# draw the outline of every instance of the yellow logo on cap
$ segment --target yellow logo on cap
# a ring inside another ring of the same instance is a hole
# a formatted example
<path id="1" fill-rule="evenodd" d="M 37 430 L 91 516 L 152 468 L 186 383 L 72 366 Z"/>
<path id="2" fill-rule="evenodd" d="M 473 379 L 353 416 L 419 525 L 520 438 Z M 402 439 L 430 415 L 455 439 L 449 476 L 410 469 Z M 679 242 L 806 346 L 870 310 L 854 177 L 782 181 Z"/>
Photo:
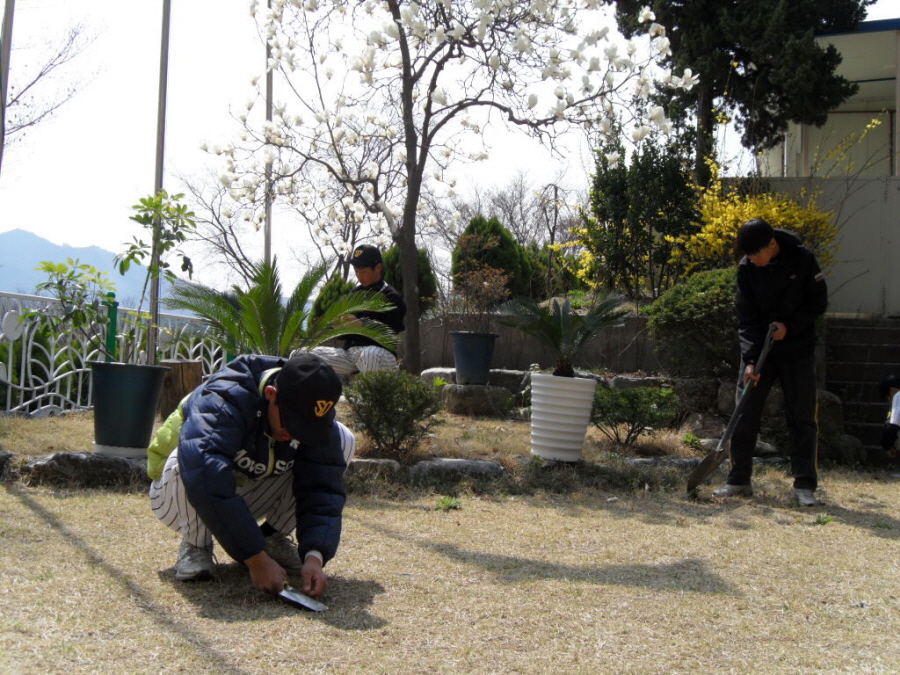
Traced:
<path id="1" fill-rule="evenodd" d="M 364 252 L 362 248 L 361 248 L 354 250 L 354 258 L 356 258 L 360 257 L 363 253 Z"/>
<path id="2" fill-rule="evenodd" d="M 334 404 L 334 401 L 320 400 L 316 402 L 316 406 L 314 412 L 317 417 L 323 417 L 330 411 Z"/>

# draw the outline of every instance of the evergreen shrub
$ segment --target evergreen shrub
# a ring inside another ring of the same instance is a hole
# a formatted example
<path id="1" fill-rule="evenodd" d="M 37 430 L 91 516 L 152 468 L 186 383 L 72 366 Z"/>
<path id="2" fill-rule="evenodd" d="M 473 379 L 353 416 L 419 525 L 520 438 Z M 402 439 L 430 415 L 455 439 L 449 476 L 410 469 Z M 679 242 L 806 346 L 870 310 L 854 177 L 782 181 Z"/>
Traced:
<path id="1" fill-rule="evenodd" d="M 352 281 L 343 279 L 340 275 L 335 275 L 323 285 L 313 304 L 311 311 L 311 317 L 314 319 L 322 316 L 329 307 L 339 298 L 351 292 L 355 285 Z"/>
<path id="2" fill-rule="evenodd" d="M 664 387 L 639 387 L 631 389 L 619 389 L 601 383 L 596 390 L 591 415 L 591 421 L 606 437 L 620 445 L 633 445 L 642 434 L 671 426 L 679 410 L 679 400 L 671 389 Z"/>
<path id="3" fill-rule="evenodd" d="M 350 420 L 354 427 L 363 430 L 371 441 L 375 452 L 382 458 L 395 459 L 402 463 L 408 462 L 419 444 L 437 422 L 435 415 L 440 409 L 440 390 L 405 370 L 363 372 L 358 374 L 345 392 L 350 409 Z"/>
<path id="4" fill-rule="evenodd" d="M 684 282 L 670 289 L 643 311 L 649 316 L 648 329 L 656 344 L 657 352 L 664 365 L 675 374 L 700 377 L 733 374 L 739 366 L 740 356 L 737 332 L 736 295 L 736 267 L 696 273 Z"/>

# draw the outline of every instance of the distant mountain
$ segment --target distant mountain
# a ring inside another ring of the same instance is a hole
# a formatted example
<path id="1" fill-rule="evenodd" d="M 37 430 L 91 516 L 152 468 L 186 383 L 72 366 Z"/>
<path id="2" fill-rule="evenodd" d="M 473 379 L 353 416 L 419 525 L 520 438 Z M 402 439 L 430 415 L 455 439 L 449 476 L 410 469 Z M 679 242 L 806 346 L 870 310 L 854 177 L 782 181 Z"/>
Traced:
<path id="1" fill-rule="evenodd" d="M 63 262 L 70 258 L 89 264 L 106 273 L 115 286 L 117 299 L 122 307 L 134 307 L 140 298 L 145 272 L 143 267 L 133 268 L 124 276 L 118 273 L 113 263 L 114 253 L 95 246 L 87 247 L 76 247 L 55 244 L 32 233 L 18 229 L 0 234 L 0 291 L 27 294 L 35 294 L 36 285 L 46 280 L 46 275 L 36 269 L 42 261 Z"/>

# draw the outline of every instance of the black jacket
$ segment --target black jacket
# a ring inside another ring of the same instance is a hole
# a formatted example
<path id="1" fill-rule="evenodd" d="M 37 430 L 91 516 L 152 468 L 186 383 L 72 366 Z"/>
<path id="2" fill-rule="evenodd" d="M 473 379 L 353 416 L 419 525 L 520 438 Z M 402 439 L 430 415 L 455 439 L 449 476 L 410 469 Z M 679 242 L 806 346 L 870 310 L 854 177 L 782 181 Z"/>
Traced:
<path id="1" fill-rule="evenodd" d="M 297 535 L 301 560 L 309 550 L 319 550 L 326 562 L 334 556 L 340 540 L 342 513 L 346 497 L 342 478 L 346 467 L 338 428 L 334 424 L 328 446 L 317 447 L 276 441 L 268 436 L 267 401 L 260 391 L 284 362 L 284 358 L 244 355 L 230 362 L 192 393 L 183 405 L 184 418 L 178 444 L 178 458 L 186 494 L 202 520 L 229 555 L 236 560 L 243 561 L 263 550 L 265 541 L 261 530 L 243 499 L 235 493 L 239 481 L 260 480 L 289 471 L 293 474 L 293 491 L 296 501 Z"/>
<path id="2" fill-rule="evenodd" d="M 739 263 L 737 278 L 737 309 L 742 357 L 745 363 L 755 363 L 761 351 L 768 325 L 775 321 L 784 323 L 787 330 L 785 338 L 772 346 L 772 356 L 804 357 L 813 355 L 816 342 L 815 319 L 827 309 L 827 288 L 824 277 L 812 252 L 804 246 L 795 234 L 776 228 L 774 237 L 780 248 L 779 255 L 763 267 L 757 267 L 744 256 Z"/>

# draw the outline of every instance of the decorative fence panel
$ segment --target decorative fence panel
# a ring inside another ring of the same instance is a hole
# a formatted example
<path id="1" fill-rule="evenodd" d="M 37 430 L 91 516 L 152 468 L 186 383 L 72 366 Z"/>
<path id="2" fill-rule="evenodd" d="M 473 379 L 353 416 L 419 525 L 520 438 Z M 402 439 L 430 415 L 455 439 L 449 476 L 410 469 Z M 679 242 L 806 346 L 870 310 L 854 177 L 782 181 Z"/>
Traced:
<path id="1" fill-rule="evenodd" d="M 91 344 L 96 341 L 90 335 L 56 334 L 37 316 L 28 317 L 33 311 L 44 315 L 58 310 L 59 301 L 47 297 L 0 292 L 0 410 L 41 416 L 65 410 L 87 409 L 91 407 L 92 395 L 90 361 L 105 359 L 104 355 Z M 206 327 L 198 320 L 172 314 L 160 314 L 158 345 L 159 358 L 166 360 L 201 360 L 205 377 L 224 365 L 225 355 L 221 349 L 206 338 Z M 128 355 L 134 352 L 127 360 L 133 363 L 146 362 L 146 351 L 139 349 L 129 350 L 130 345 L 146 345 L 147 321 L 139 321 L 136 309 L 119 308 L 116 332 L 119 354 Z M 102 344 L 107 329 L 106 325 L 93 327 Z"/>

